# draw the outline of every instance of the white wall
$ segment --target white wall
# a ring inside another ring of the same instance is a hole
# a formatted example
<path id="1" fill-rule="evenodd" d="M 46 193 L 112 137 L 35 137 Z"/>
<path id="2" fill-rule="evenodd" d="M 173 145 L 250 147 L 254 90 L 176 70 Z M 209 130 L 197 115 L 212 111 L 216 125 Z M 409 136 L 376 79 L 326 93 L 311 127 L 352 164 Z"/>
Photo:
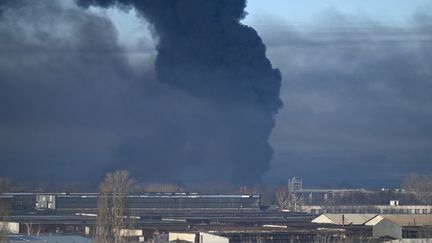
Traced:
<path id="1" fill-rule="evenodd" d="M 170 241 L 179 240 L 188 241 L 194 243 L 195 241 L 196 234 L 194 233 L 183 233 L 173 232 L 169 232 L 168 240 Z"/>
<path id="2" fill-rule="evenodd" d="M 229 243 L 229 239 L 225 237 L 215 235 L 207 233 L 204 233 L 200 232 L 200 243 Z"/>
<path id="3" fill-rule="evenodd" d="M 388 236 L 397 239 L 402 239 L 402 227 L 396 224 L 389 220 L 384 218 L 384 219 L 379 222 L 375 225 L 374 225 L 372 229 L 374 238 L 375 237 L 381 237 Z"/>
<path id="4" fill-rule="evenodd" d="M 15 234 L 19 234 L 19 223 L 15 222 L 7 222 L 5 221 L 1 222 L 0 220 L 0 229 L 4 229 L 10 233 Z"/>

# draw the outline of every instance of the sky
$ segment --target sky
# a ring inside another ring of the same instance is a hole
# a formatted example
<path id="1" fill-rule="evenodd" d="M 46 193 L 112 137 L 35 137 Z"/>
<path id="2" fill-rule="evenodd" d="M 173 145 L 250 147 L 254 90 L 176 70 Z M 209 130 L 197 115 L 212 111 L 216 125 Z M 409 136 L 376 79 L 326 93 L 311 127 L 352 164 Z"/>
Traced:
<path id="1" fill-rule="evenodd" d="M 261 1 L 249 1 L 248 16 L 244 21 L 257 29 L 267 46 L 269 59 L 283 72 L 282 96 L 285 106 L 278 116 L 271 140 L 276 152 L 270 171 L 266 175 L 266 180 L 275 182 L 286 176 L 304 177 L 305 184 L 315 185 L 364 186 L 374 187 L 385 186 L 397 187 L 405 173 L 412 172 L 427 174 L 431 172 L 430 133 L 430 100 L 421 98 L 423 78 L 416 76 L 422 72 L 431 74 L 422 68 L 431 62 L 424 58 L 422 52 L 429 49 L 431 39 L 430 24 L 423 13 L 430 13 L 432 1 L 275 1 L 271 4 Z M 430 85 L 429 78 L 424 77 L 424 84 Z M 419 31 L 419 25 L 427 27 Z"/>
<path id="2" fill-rule="evenodd" d="M 262 176 L 263 183 L 275 185 L 293 176 L 300 177 L 306 186 L 367 187 L 397 187 L 409 172 L 432 174 L 432 81 L 432 13 L 432 1 L 313 0 L 303 1 L 269 0 L 249 0 L 246 10 L 248 14 L 241 22 L 255 29 L 266 47 L 266 57 L 262 56 L 262 45 L 254 32 L 244 28 L 237 34 L 221 35 L 228 41 L 213 41 L 219 27 L 211 22 L 202 31 L 191 21 L 187 26 L 194 34 L 194 44 L 203 59 L 169 63 L 172 58 L 189 55 L 196 51 L 168 44 L 160 45 L 165 27 L 149 28 L 152 15 L 138 6 L 127 11 L 93 6 L 86 8 L 76 6 L 73 1 L 41 1 L 37 4 L 25 0 L 23 5 L 6 4 L 0 10 L 0 54 L 0 163 L 6 168 L 1 175 L 23 180 L 43 182 L 61 180 L 69 182 L 98 180 L 106 170 L 125 167 L 133 171 L 140 180 L 190 183 L 231 180 L 237 165 L 255 172 L 236 175 L 246 183 L 251 181 L 247 178 Z M 242 83 L 241 89 L 231 84 L 248 77 L 262 77 L 268 86 Z M 190 84 L 197 77 L 206 76 L 209 83 L 203 87 Z M 222 73 L 229 82 L 220 87 L 213 85 Z M 268 67 L 266 59 L 282 74 L 278 89 L 277 71 Z M 253 97 L 243 87 L 256 85 Z M 163 74 L 177 72 L 179 82 Z M 277 105 L 279 99 L 274 92 L 280 88 L 281 107 Z M 167 47 L 173 56 L 160 56 Z M 191 10 L 213 11 L 189 5 Z M 222 66 L 224 62 L 233 62 L 229 69 Z M 186 22 L 188 16 L 196 13 L 184 11 Z M 179 34 L 169 32 L 179 41 Z M 237 42 L 242 44 L 234 48 L 230 45 Z M 254 161 L 258 162 L 226 162 L 225 161 Z M 34 173 L 22 172 L 23 167 Z M 262 99 L 251 98 L 265 94 Z M 208 62 L 214 66 L 200 66 Z M 233 54 L 221 56 L 217 53 Z"/>
<path id="3" fill-rule="evenodd" d="M 371 18 L 375 20 L 389 24 L 395 24 L 397 25 L 404 24 L 411 18 L 412 13 L 422 8 L 431 6 L 431 1 L 427 0 L 416 0 L 412 1 L 396 0 L 393 1 L 389 0 L 378 1 L 370 0 L 353 0 L 349 1 L 339 0 L 331 0 L 323 1 L 317 0 L 295 1 L 273 0 L 269 1 L 249 0 L 247 10 L 250 14 L 249 17 L 253 23 L 254 16 L 266 16 L 271 19 L 283 19 L 293 25 L 314 25 L 321 14 L 326 11 L 331 10 L 350 15 L 357 15 L 361 17 Z M 267 22 L 265 18 L 260 18 L 263 24 Z"/>

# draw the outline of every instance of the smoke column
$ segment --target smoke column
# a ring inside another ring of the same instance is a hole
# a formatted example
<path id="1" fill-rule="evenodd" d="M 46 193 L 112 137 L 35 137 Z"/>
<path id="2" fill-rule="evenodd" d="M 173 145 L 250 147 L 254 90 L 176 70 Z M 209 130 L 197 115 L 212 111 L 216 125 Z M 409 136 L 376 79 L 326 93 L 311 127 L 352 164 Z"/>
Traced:
<path id="1" fill-rule="evenodd" d="M 246 0 L 136 0 L 78 0 L 78 4 L 85 7 L 92 5 L 103 7 L 134 7 L 140 15 L 148 21 L 158 41 L 155 67 L 158 81 L 179 90 L 208 104 L 217 121 L 208 121 L 198 114 L 194 124 L 203 124 L 203 128 L 218 131 L 209 134 L 210 138 L 204 135 L 184 138 L 192 145 L 206 143 L 200 140 L 209 139 L 217 140 L 226 145 L 224 161 L 212 161 L 228 168 L 232 182 L 238 184 L 249 184 L 259 182 L 262 176 L 268 169 L 273 152 L 268 140 L 275 122 L 273 117 L 283 105 L 279 97 L 281 78 L 280 70 L 274 69 L 265 55 L 265 46 L 255 30 L 239 22 L 245 15 Z M 194 134 L 199 133 L 200 127 L 192 128 Z"/>

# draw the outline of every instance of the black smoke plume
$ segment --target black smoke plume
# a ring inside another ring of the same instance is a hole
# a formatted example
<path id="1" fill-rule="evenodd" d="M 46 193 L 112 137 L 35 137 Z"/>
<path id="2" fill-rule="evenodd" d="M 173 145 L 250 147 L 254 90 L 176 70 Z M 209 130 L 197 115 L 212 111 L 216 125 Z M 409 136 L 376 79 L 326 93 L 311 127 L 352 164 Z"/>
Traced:
<path id="1" fill-rule="evenodd" d="M 274 125 L 274 116 L 282 105 L 279 95 L 281 76 L 279 70 L 273 68 L 265 53 L 265 46 L 255 30 L 239 22 L 245 15 L 244 9 L 246 4 L 246 0 L 144 0 L 140 1 L 118 0 L 78 0 L 79 4 L 86 7 L 93 5 L 104 7 L 116 6 L 127 8 L 133 6 L 140 15 L 147 20 L 158 39 L 156 65 L 157 81 L 179 89 L 207 104 L 211 112 L 211 120 L 207 115 L 192 112 L 190 115 L 196 118 L 191 124 L 190 133 L 186 133 L 178 144 L 174 143 L 171 152 L 184 154 L 188 151 L 177 151 L 180 145 L 197 151 L 200 156 L 189 159 L 198 161 L 190 163 L 217 163 L 229 171 L 233 183 L 254 183 L 260 180 L 261 176 L 268 170 L 273 151 L 268 141 L 269 136 Z M 130 156 L 145 159 L 145 153 L 152 145 L 135 139 L 121 149 L 118 154 L 120 160 L 131 162 Z M 214 142 L 223 147 L 222 155 L 214 156 L 207 153 Z M 164 162 L 168 165 L 175 161 Z M 181 107 L 187 111 L 189 107 Z"/>
<path id="2" fill-rule="evenodd" d="M 231 181 L 238 184 L 256 183 L 267 170 L 273 153 L 268 138 L 274 125 L 274 115 L 283 106 L 279 98 L 280 75 L 278 70 L 274 70 L 265 56 L 265 47 L 254 30 L 238 22 L 244 17 L 245 1 L 94 1 L 80 1 L 81 5 L 115 6 L 127 10 L 133 8 L 148 23 L 157 43 L 155 52 L 153 43 L 139 40 L 140 50 L 120 45 L 118 29 L 109 17 L 92 10 L 88 11 L 68 1 L 56 0 L 27 1 L 23 0 L 0 0 L 0 176 L 9 176 L 20 182 L 41 182 L 51 184 L 97 183 L 106 171 L 118 168 L 127 169 L 140 181 L 182 182 L 186 183 Z M 143 59 L 132 59 L 137 52 Z M 142 23 L 143 34 L 149 31 Z"/>

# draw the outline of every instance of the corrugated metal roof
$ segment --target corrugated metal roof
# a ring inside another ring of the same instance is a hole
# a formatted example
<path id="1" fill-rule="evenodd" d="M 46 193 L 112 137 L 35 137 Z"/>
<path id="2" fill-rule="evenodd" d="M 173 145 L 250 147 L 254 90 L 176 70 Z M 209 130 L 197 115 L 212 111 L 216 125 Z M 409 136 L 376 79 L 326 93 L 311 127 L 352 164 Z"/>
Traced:
<path id="1" fill-rule="evenodd" d="M 134 198 L 140 197 L 151 198 L 254 198 L 256 199 L 262 197 L 257 194 L 198 194 L 192 193 L 194 194 L 182 193 L 144 193 L 142 194 L 124 194 L 123 197 Z M 69 198 L 73 197 L 86 198 L 95 198 L 100 195 L 96 193 L 92 193 L 84 194 L 75 193 L 73 194 L 45 194 L 48 195 L 54 195 L 58 198 Z"/>
<path id="2" fill-rule="evenodd" d="M 76 235 L 57 235 L 35 236 L 13 235 L 8 235 L 8 240 L 13 243 L 27 242 L 34 243 L 60 243 L 58 242 L 65 243 L 91 243 L 92 241 L 91 239 Z"/>
<path id="3" fill-rule="evenodd" d="M 311 221 L 314 223 L 325 223 L 341 225 L 362 225 L 364 224 L 376 216 L 376 214 L 324 214 L 320 216 Z"/>
<path id="4" fill-rule="evenodd" d="M 125 196 L 130 197 L 138 197 L 142 196 L 153 197 L 169 196 L 186 197 L 190 196 L 209 197 L 218 197 L 223 198 L 227 197 L 244 198 L 249 197 L 258 198 L 262 196 L 258 194 L 203 194 L 192 192 L 184 192 L 180 193 L 176 192 L 171 192 L 167 193 L 161 192 L 146 192 L 144 193 L 124 193 Z M 6 197 L 17 196 L 46 196 L 69 197 L 90 197 L 97 196 L 100 194 L 96 192 L 88 193 L 35 193 L 31 192 L 9 193 L 0 193 L 0 196 Z"/>
<path id="5" fill-rule="evenodd" d="M 432 226 L 432 215 L 418 214 L 381 214 L 374 218 L 369 221 L 366 225 L 374 225 L 378 223 L 380 221 L 385 218 L 399 225 L 404 227 L 411 226 Z"/>
<path id="6" fill-rule="evenodd" d="M 372 226 L 373 226 L 377 224 L 382 220 L 384 219 L 382 215 L 377 215 L 377 216 L 371 219 L 367 222 L 366 221 L 365 225 Z"/>

